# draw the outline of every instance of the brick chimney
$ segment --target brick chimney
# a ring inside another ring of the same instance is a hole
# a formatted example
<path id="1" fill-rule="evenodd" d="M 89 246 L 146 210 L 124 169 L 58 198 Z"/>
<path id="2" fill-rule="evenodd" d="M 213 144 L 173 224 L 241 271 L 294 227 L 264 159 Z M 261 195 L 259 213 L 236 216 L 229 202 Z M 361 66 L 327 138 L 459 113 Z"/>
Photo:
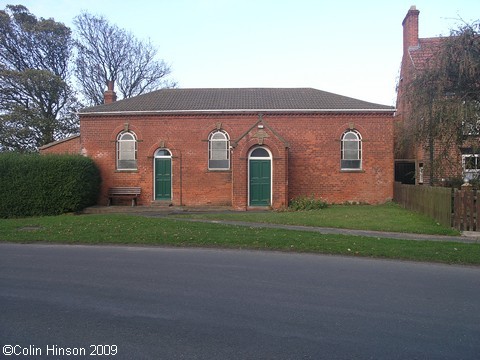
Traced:
<path id="1" fill-rule="evenodd" d="M 419 47 L 419 27 L 418 23 L 419 15 L 420 11 L 416 9 L 416 6 L 411 6 L 404 19 L 402 23 L 403 29 L 403 51 L 405 55 L 410 47 Z"/>
<path id="2" fill-rule="evenodd" d="M 105 104 L 109 104 L 115 102 L 116 100 L 116 94 L 114 91 L 114 82 L 112 81 L 108 81 L 108 88 L 106 92 L 105 90 L 104 97 L 104 102 Z"/>

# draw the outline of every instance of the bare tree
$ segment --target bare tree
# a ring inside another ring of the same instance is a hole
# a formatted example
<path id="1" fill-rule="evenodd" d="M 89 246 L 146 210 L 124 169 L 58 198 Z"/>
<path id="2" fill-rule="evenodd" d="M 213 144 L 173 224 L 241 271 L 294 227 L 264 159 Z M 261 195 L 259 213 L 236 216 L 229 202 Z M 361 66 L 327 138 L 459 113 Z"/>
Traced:
<path id="1" fill-rule="evenodd" d="M 103 95 L 106 85 L 111 81 L 118 85 L 120 98 L 127 98 L 165 87 L 175 87 L 175 83 L 166 79 L 171 71 L 169 66 L 162 60 L 157 60 L 157 49 L 149 42 L 141 41 L 137 39 L 130 33 L 110 23 L 102 16 L 96 16 L 85 12 L 73 19 L 78 33 L 76 43 L 77 50 L 76 65 L 76 76 L 82 89 L 83 96 L 92 105 L 97 105 L 103 103 Z"/>

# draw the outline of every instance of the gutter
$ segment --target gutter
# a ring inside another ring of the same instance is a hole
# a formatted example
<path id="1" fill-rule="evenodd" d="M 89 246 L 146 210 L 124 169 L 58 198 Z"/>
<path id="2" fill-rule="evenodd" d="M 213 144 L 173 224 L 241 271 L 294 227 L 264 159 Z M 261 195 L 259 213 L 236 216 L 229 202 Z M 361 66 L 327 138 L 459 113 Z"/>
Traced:
<path id="1" fill-rule="evenodd" d="M 177 114 L 231 114 L 262 113 L 382 113 L 389 112 L 393 113 L 397 110 L 394 108 L 389 108 L 387 109 L 236 109 L 228 110 L 230 109 L 218 110 L 159 110 L 149 111 L 151 110 L 143 111 L 116 111 L 94 112 L 79 112 L 76 114 L 80 115 L 132 115 Z"/>

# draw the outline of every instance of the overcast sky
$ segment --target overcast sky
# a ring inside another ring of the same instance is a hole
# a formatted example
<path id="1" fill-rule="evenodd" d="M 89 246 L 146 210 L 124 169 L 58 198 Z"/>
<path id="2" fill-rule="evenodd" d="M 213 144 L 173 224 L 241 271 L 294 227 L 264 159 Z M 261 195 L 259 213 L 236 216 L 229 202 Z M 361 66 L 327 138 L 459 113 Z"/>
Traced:
<path id="1" fill-rule="evenodd" d="M 139 39 L 149 39 L 159 50 L 159 56 L 171 66 L 173 79 L 183 88 L 238 87 L 310 87 L 385 105 L 395 105 L 395 89 L 402 53 L 402 22 L 411 5 L 415 5 L 420 12 L 420 38 L 446 35 L 464 21 L 469 23 L 480 18 L 480 0 L 394 0 L 337 1 L 309 0 L 133 0 L 0 0 L 1 10 L 8 4 L 23 4 L 37 17 L 52 18 L 72 27 L 72 19 L 83 10 L 106 17 L 110 22 L 130 31 Z"/>

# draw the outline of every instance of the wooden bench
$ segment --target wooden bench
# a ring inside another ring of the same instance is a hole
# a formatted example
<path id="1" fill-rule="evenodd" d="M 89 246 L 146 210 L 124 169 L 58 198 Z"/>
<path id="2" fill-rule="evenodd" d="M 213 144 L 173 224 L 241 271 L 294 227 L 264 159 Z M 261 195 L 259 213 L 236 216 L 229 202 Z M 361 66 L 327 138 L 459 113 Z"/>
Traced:
<path id="1" fill-rule="evenodd" d="M 109 188 L 108 193 L 109 202 L 108 200 L 108 205 L 109 207 L 112 203 L 113 198 L 132 198 L 132 206 L 136 206 L 136 201 L 139 196 L 141 193 L 141 188 L 139 187 L 111 187 L 113 188 Z"/>

